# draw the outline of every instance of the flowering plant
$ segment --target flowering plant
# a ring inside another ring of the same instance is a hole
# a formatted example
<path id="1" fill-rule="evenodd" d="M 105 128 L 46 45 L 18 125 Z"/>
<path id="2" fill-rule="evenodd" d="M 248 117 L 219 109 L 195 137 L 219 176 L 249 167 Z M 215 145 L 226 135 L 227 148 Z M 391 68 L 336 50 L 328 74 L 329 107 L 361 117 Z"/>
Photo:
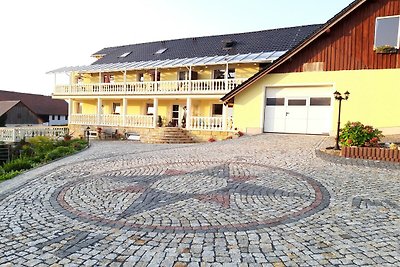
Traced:
<path id="1" fill-rule="evenodd" d="M 370 147 L 374 147 L 378 146 L 378 143 L 383 136 L 381 131 L 372 127 L 373 126 L 364 125 L 360 122 L 347 122 L 344 127 L 340 130 L 339 141 L 342 146 L 347 146 Z"/>
<path id="2" fill-rule="evenodd" d="M 398 51 L 399 50 L 395 47 L 390 45 L 382 45 L 384 46 L 379 46 L 374 48 L 374 51 L 377 53 L 384 53 L 382 54 L 389 53 L 397 53 Z"/>
<path id="3" fill-rule="evenodd" d="M 239 131 L 235 134 L 239 137 L 240 137 L 244 136 L 244 133 L 240 131 Z"/>

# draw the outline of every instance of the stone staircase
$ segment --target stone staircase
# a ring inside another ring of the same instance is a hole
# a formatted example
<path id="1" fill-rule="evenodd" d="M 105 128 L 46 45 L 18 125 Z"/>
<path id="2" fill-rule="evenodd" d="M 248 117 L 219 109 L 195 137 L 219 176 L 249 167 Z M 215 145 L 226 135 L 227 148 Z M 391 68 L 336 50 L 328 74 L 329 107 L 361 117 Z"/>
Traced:
<path id="1" fill-rule="evenodd" d="M 155 129 L 145 136 L 141 136 L 141 141 L 144 143 L 152 143 L 167 144 L 190 143 L 195 143 L 196 141 L 191 137 L 187 131 L 181 128 L 175 127 L 161 127 Z"/>

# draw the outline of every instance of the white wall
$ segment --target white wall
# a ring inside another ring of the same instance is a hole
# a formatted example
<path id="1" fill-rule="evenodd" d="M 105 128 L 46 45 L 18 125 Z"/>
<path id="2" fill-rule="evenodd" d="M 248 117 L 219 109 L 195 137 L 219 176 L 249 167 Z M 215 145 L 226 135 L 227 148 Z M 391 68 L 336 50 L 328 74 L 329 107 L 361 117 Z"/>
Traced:
<path id="1" fill-rule="evenodd" d="M 65 115 L 49 115 L 49 121 L 48 125 L 50 126 L 63 125 L 67 125 L 68 123 L 67 116 Z"/>

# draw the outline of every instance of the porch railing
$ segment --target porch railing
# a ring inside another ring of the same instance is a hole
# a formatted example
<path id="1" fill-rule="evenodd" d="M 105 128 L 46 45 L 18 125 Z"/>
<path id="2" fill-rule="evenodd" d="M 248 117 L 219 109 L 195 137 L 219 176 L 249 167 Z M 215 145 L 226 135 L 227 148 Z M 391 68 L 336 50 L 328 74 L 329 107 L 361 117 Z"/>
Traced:
<path id="1" fill-rule="evenodd" d="M 125 115 L 125 120 L 123 115 L 104 114 L 99 116 L 95 114 L 74 114 L 69 117 L 69 124 L 87 125 L 110 126 L 116 127 L 120 126 L 127 127 L 131 127 L 154 128 L 154 117 L 150 115 Z M 204 130 L 227 131 L 233 131 L 234 129 L 233 119 L 230 117 L 225 120 L 221 117 L 207 117 L 191 116 L 190 121 L 190 125 L 187 125 L 188 128 L 192 130 Z"/>
<path id="2" fill-rule="evenodd" d="M 154 94 L 186 94 L 190 93 L 207 94 L 223 94 L 227 93 L 245 81 L 247 79 L 230 79 L 226 80 L 222 79 L 209 79 L 211 80 L 171 81 L 143 82 L 109 83 L 82 84 L 62 85 L 57 85 L 55 88 L 54 95 L 83 95 L 92 94 L 96 95 L 111 94 L 131 95 Z"/>
<path id="3" fill-rule="evenodd" d="M 32 137 L 39 136 L 44 136 L 52 138 L 62 137 L 69 132 L 68 127 L 58 127 L 36 126 L 32 126 L 30 127 L 0 127 L 0 141 L 7 142 L 17 142 L 25 138 L 26 140 Z"/>
<path id="4" fill-rule="evenodd" d="M 153 128 L 153 116 L 149 115 L 126 115 L 124 121 L 124 116 L 121 115 L 107 114 L 98 115 L 94 114 L 73 114 L 69 116 L 69 124 L 87 125 L 110 126 L 140 127 L 149 128 Z"/>
<path id="5" fill-rule="evenodd" d="M 195 130 L 206 130 L 227 131 L 233 131 L 234 129 L 233 120 L 232 118 L 228 118 L 224 121 L 223 117 L 202 117 L 192 116 L 191 119 L 190 129 Z"/>

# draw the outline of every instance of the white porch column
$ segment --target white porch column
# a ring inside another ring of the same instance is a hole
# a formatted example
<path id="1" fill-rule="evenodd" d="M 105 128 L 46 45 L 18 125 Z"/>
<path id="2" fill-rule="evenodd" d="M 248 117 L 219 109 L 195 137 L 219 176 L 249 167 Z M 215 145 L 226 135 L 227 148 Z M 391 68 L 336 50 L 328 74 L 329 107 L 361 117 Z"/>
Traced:
<path id="1" fill-rule="evenodd" d="M 154 98 L 153 103 L 154 112 L 153 113 L 153 127 L 155 128 L 157 127 L 158 117 L 158 98 Z"/>
<path id="2" fill-rule="evenodd" d="M 124 127 L 128 126 L 126 124 L 127 106 L 127 98 L 123 98 L 122 109 L 122 113 L 123 119 L 122 117 L 123 125 Z"/>
<path id="3" fill-rule="evenodd" d="M 74 103 L 73 99 L 69 98 L 71 99 L 68 99 L 68 123 L 69 123 L 72 113 L 73 115 L 74 109 Z"/>
<path id="4" fill-rule="evenodd" d="M 99 72 L 99 91 L 102 91 L 102 84 L 101 86 L 102 82 L 102 72 Z"/>
<path id="5" fill-rule="evenodd" d="M 69 92 L 72 92 L 72 76 L 73 76 L 71 71 L 68 75 L 68 72 L 67 75 L 69 78 Z"/>
<path id="6" fill-rule="evenodd" d="M 225 90 L 228 90 L 228 78 L 229 70 L 228 63 L 226 63 L 225 76 L 224 74 L 225 78 L 224 76 L 225 80 Z"/>
<path id="7" fill-rule="evenodd" d="M 157 77 L 158 79 L 158 71 L 156 67 L 155 71 L 154 76 L 154 86 L 155 90 L 153 91 L 157 92 L 158 88 L 158 82 L 157 84 L 158 80 Z"/>
<path id="8" fill-rule="evenodd" d="M 222 130 L 226 130 L 227 128 L 227 107 L 228 107 L 227 103 L 223 103 L 222 118 Z"/>
<path id="9" fill-rule="evenodd" d="M 187 101 L 186 106 L 186 129 L 191 129 L 191 111 L 192 99 L 189 97 L 188 96 L 186 103 Z"/>
<path id="10" fill-rule="evenodd" d="M 127 80 L 127 75 L 126 77 L 127 72 L 128 71 L 124 70 L 123 75 L 124 88 L 124 92 L 126 92 L 126 88 L 127 88 L 126 84 Z"/>
<path id="11" fill-rule="evenodd" d="M 103 99 L 99 98 L 97 100 L 97 125 L 101 125 L 102 111 L 102 100 Z"/>
<path id="12" fill-rule="evenodd" d="M 192 66 L 189 66 L 189 73 L 188 77 L 189 81 L 189 88 L 188 86 L 189 92 L 191 92 L 192 84 Z"/>

